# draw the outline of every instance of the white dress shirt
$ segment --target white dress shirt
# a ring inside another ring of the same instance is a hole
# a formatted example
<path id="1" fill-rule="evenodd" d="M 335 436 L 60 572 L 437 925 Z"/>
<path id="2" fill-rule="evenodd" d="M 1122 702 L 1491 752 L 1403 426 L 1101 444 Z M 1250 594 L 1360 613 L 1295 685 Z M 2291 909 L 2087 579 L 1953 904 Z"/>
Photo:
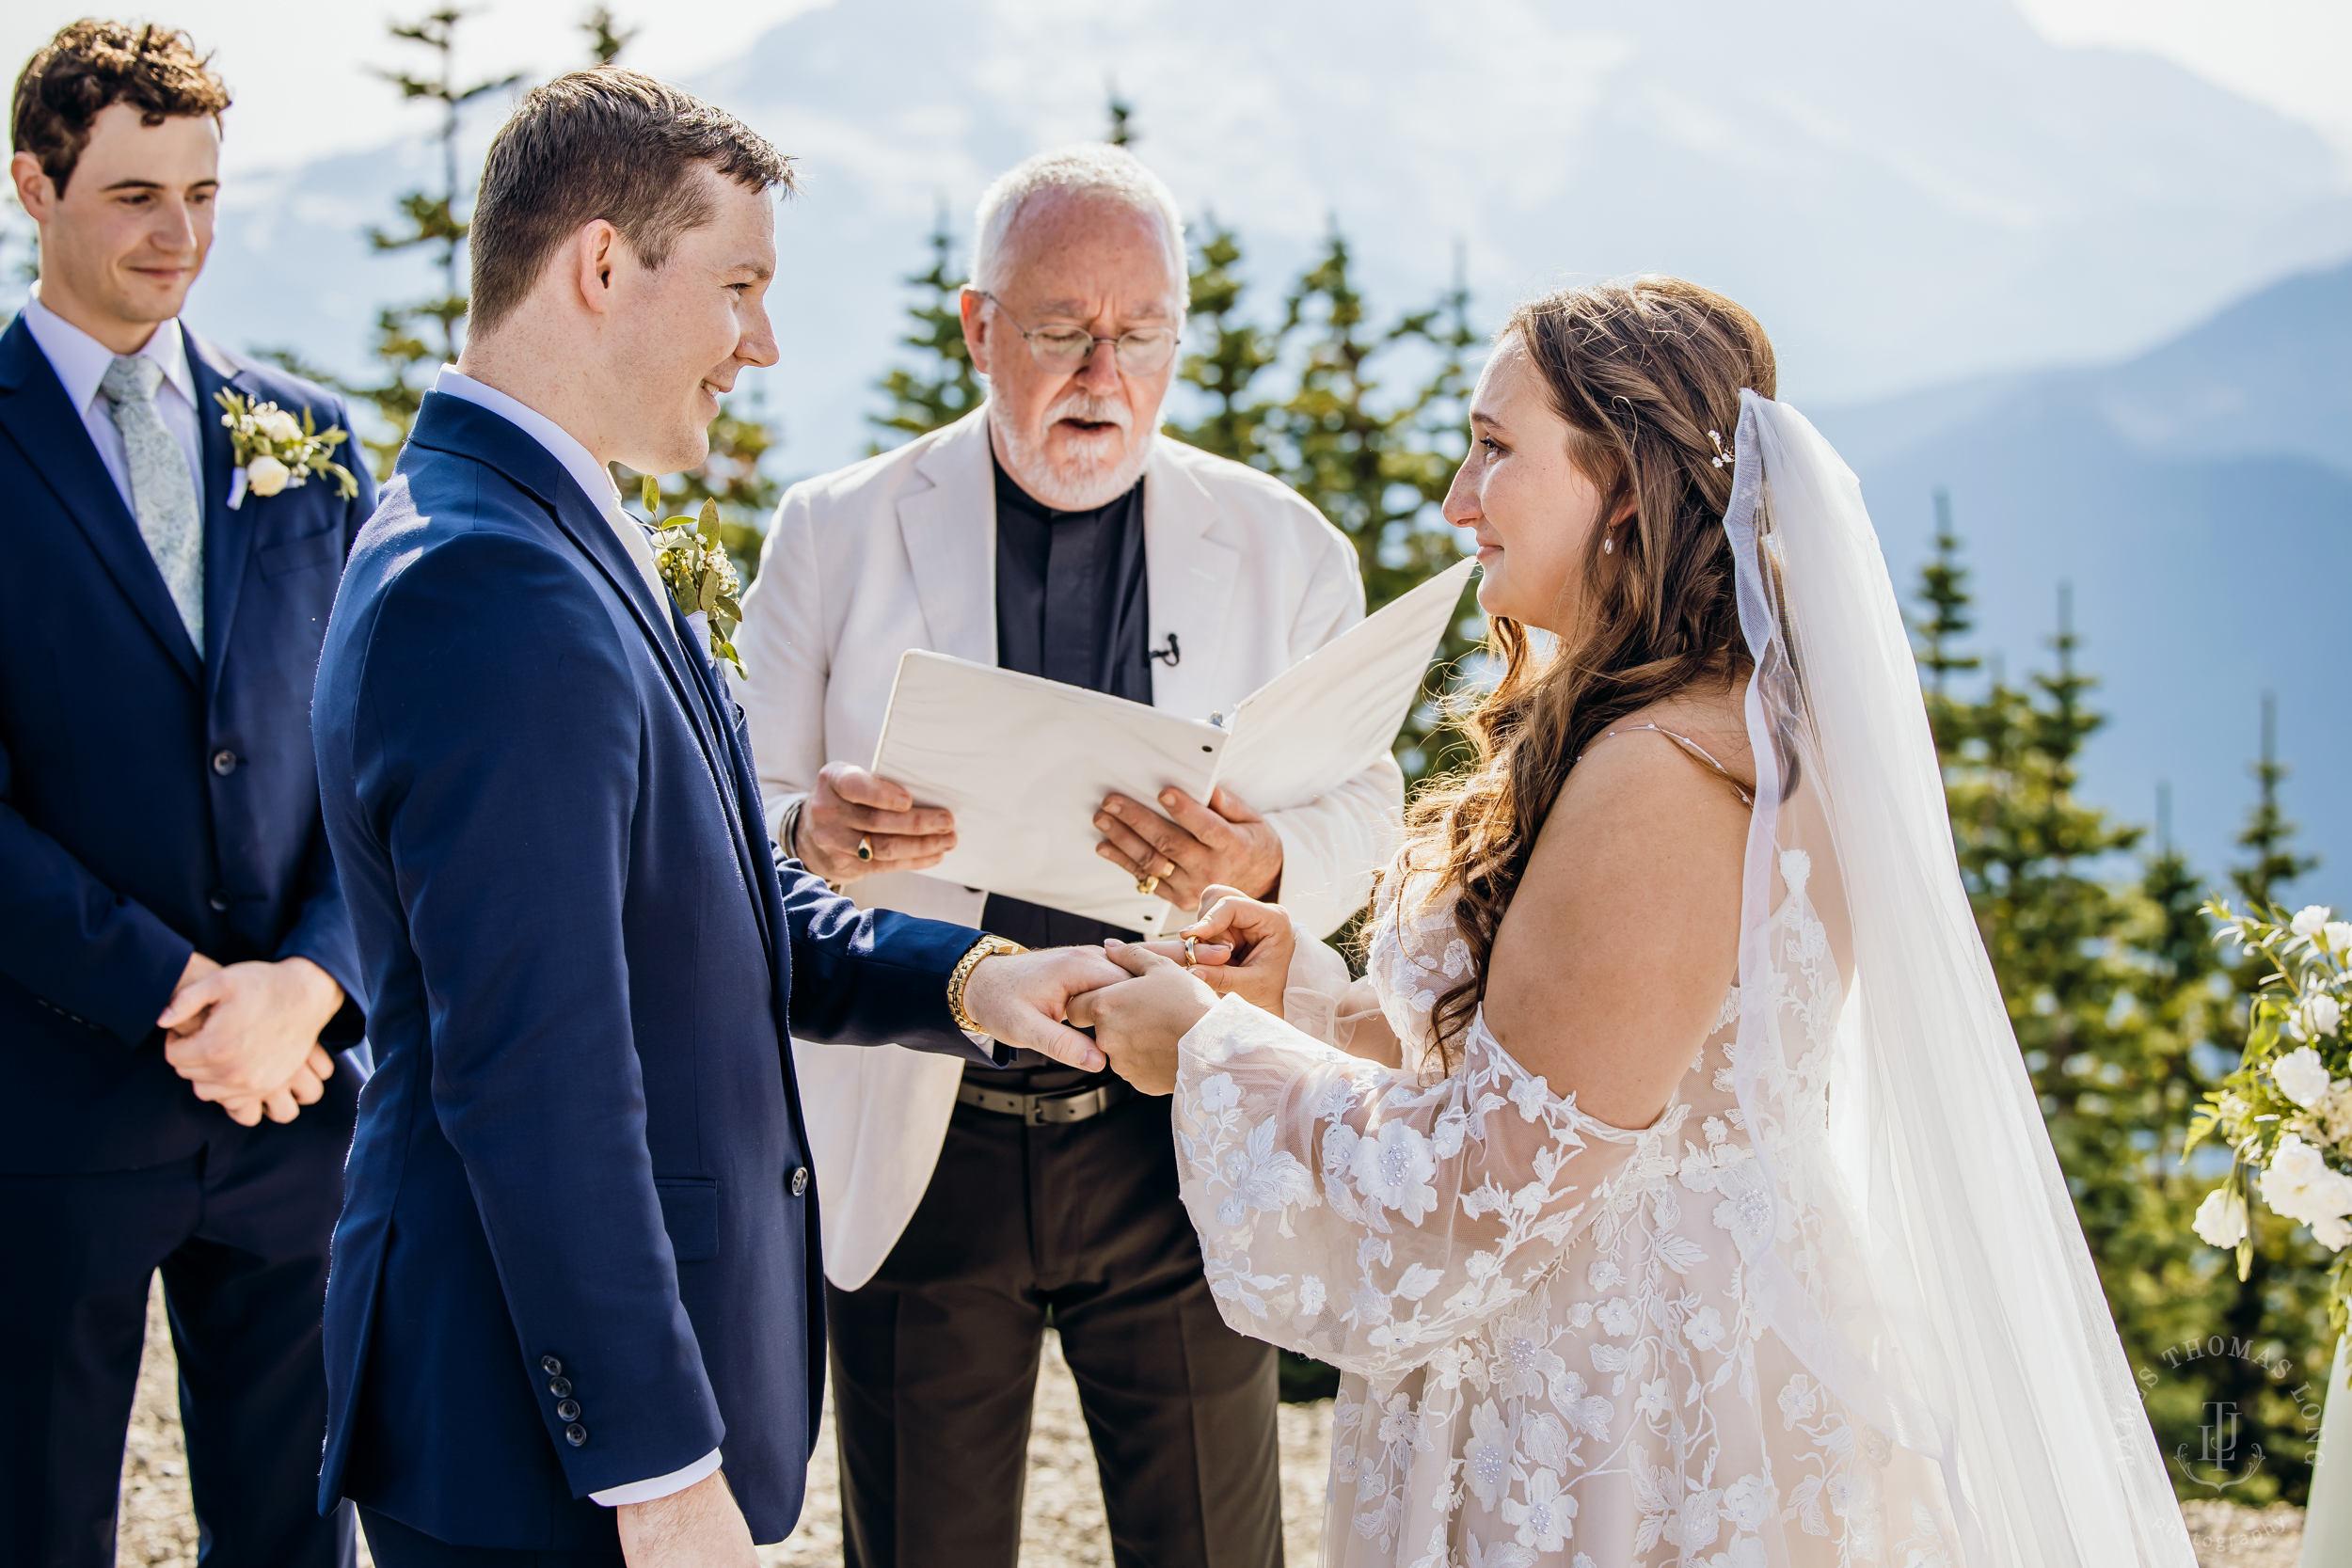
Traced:
<path id="1" fill-rule="evenodd" d="M 666 590 L 660 578 L 645 530 L 622 510 L 620 496 L 608 469 L 561 426 L 509 395 L 443 365 L 431 389 L 474 404 L 516 424 L 557 459 L 601 513 L 646 580 L 658 605 L 665 602 Z M 716 1448 L 697 1461 L 666 1475 L 594 1492 L 590 1500 L 608 1507 L 652 1501 L 686 1490 L 721 1467 L 722 1452 Z"/>
<path id="2" fill-rule="evenodd" d="M 522 429 L 561 463 L 593 504 L 596 505 L 644 579 L 658 605 L 666 602 L 667 590 L 660 579 L 645 527 L 623 512 L 621 497 L 607 467 L 596 460 L 574 436 L 549 419 L 510 396 L 445 364 L 440 369 L 431 390 L 477 404 Z"/>
<path id="3" fill-rule="evenodd" d="M 124 440 L 100 387 L 116 353 L 40 303 L 38 283 L 23 312 L 27 328 L 64 388 L 127 508 L 135 514 Z M 164 375 L 153 401 L 155 408 L 187 460 L 200 510 L 205 494 L 197 392 L 179 322 L 170 319 L 159 324 L 135 356 L 154 360 Z"/>

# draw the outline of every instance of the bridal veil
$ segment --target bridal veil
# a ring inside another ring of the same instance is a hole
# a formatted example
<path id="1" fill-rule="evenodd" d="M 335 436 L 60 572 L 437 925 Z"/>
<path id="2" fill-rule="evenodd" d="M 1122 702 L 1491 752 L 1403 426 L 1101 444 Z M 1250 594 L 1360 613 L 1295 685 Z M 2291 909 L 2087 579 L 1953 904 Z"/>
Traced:
<path id="1" fill-rule="evenodd" d="M 1940 1469 L 1968 1563 L 1992 1568 L 2190 1567 L 2192 1552 L 1958 873 L 1941 780 L 1905 627 L 1855 477 L 1808 421 L 1790 408 L 1743 390 L 1725 527 L 1738 565 L 1740 624 L 1756 666 L 1745 710 L 1759 778 L 1744 871 L 1736 1087 L 1776 1213 L 1747 1256 L 1770 1323 L 1791 1351 L 1855 1413 Z M 1826 1101 L 1796 1079 L 1820 1073 L 1788 975 L 1825 956 L 1789 950 L 1825 938 L 1851 982 L 1829 1054 Z M 1823 1207 L 1845 1217 L 1834 1245 L 1789 1216 Z M 1802 927 L 1773 918 L 1794 890 L 1823 916 Z"/>

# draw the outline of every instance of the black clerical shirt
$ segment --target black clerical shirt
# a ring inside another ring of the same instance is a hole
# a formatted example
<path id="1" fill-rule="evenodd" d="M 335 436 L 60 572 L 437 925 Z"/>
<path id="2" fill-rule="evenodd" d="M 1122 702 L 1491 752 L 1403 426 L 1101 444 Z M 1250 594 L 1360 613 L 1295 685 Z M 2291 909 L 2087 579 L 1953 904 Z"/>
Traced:
<path id="1" fill-rule="evenodd" d="M 993 464 L 996 521 L 995 608 L 998 666 L 1149 705 L 1152 701 L 1142 481 L 1103 507 L 1073 512 L 1047 508 Z M 1057 910 L 992 894 L 982 913 L 982 927 L 1032 948 L 1100 942 L 1106 935 L 1132 940 L 1137 933 Z M 1038 1094 L 1083 1086 L 1094 1078 L 1022 1050 L 1010 1070 L 973 1068 L 972 1075 L 991 1086 Z"/>

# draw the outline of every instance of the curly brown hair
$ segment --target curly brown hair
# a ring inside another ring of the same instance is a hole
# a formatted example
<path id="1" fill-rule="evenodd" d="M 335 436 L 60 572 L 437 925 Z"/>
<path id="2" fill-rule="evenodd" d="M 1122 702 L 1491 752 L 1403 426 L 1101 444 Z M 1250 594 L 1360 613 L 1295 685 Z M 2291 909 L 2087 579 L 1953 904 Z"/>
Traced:
<path id="1" fill-rule="evenodd" d="M 1709 434 L 1736 429 L 1741 388 L 1775 395 L 1774 350 L 1756 319 L 1731 299 L 1677 277 L 1645 277 L 1562 291 L 1519 307 L 1496 341 L 1519 346 L 1544 382 L 1551 407 L 1571 426 L 1570 459 L 1603 496 L 1601 516 L 1614 518 L 1614 548 L 1604 554 L 1597 530 L 1581 568 L 1581 615 L 1548 656 L 1538 655 L 1525 626 L 1503 617 L 1491 620 L 1488 646 L 1503 674 L 1467 721 L 1478 761 L 1422 792 L 1408 812 L 1397 869 L 1415 881 L 1457 889 L 1453 918 L 1472 959 L 1467 976 L 1438 997 L 1431 1021 L 1448 1071 L 1456 1065 L 1459 1041 L 1483 1000 L 1494 941 L 1546 820 L 1575 762 L 1598 735 L 1628 715 L 1703 682 L 1729 689 L 1751 666 L 1738 623 L 1734 563 L 1721 523 L 1733 481 Z"/>
<path id="2" fill-rule="evenodd" d="M 93 122 L 105 108 L 122 102 L 140 111 L 143 124 L 154 126 L 172 117 L 218 116 L 231 104 L 229 90 L 184 31 L 86 19 L 66 25 L 32 56 L 15 84 L 12 111 L 12 150 L 34 154 L 57 191 L 62 195 L 90 136 Z"/>

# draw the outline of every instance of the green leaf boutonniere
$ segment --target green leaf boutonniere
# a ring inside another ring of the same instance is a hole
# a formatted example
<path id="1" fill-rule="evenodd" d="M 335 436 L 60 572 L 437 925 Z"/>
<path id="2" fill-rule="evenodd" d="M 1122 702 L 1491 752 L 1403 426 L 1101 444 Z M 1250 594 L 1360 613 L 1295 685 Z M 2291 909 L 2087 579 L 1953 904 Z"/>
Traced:
<path id="1" fill-rule="evenodd" d="M 330 456 L 349 437 L 339 426 L 318 431 L 307 404 L 299 420 L 273 402 L 251 403 L 235 393 L 223 389 L 215 398 L 225 411 L 220 420 L 230 431 L 237 471 L 229 506 L 237 509 L 246 493 L 266 499 L 287 488 L 303 485 L 313 474 L 330 478 L 344 499 L 356 498 L 358 487 L 352 473 Z"/>
<path id="2" fill-rule="evenodd" d="M 706 614 L 711 656 L 726 660 L 739 677 L 743 673 L 739 655 L 729 638 L 741 620 L 740 583 L 736 568 L 721 542 L 716 502 L 706 499 L 697 520 L 679 515 L 654 523 L 653 544 L 658 570 L 684 614 Z M 641 495 L 648 518 L 659 518 L 660 499 L 658 483 L 650 475 L 642 478 Z"/>

